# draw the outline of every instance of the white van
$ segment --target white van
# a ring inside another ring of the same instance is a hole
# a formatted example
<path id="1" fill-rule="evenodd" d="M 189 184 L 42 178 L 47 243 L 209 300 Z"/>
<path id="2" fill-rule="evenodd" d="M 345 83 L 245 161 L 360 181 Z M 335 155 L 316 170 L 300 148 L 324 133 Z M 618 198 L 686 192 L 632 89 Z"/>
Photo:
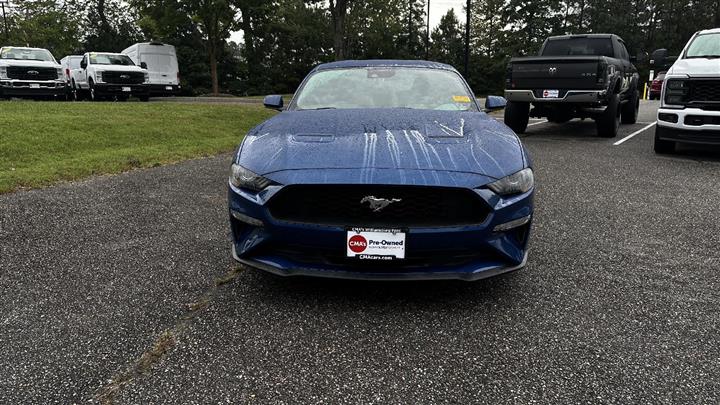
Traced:
<path id="1" fill-rule="evenodd" d="M 180 76 L 175 47 L 171 45 L 164 44 L 159 42 L 136 43 L 121 52 L 130 57 L 136 65 L 140 66 L 144 62 L 147 66 L 149 77 L 150 93 L 154 96 L 166 96 L 175 95 L 179 93 L 181 89 L 180 82 Z"/>

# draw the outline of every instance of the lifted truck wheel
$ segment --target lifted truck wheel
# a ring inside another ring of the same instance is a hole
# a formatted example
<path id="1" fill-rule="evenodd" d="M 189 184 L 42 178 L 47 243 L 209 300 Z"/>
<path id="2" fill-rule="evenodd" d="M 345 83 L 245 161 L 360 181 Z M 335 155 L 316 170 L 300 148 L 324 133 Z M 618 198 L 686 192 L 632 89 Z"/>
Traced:
<path id="1" fill-rule="evenodd" d="M 636 89 L 632 94 L 630 98 L 622 107 L 622 124 L 636 124 L 639 111 L 639 93 Z"/>
<path id="2" fill-rule="evenodd" d="M 596 125 L 598 136 L 606 138 L 613 138 L 617 136 L 621 119 L 621 112 L 619 95 L 613 94 L 610 98 L 608 105 L 604 113 L 600 116 L 596 118 Z"/>
<path id="3" fill-rule="evenodd" d="M 655 129 L 654 144 L 654 149 L 655 153 L 660 154 L 671 154 L 675 152 L 676 143 L 672 141 L 663 140 L 659 138 L 659 132 L 662 130 L 656 125 Z"/>
<path id="4" fill-rule="evenodd" d="M 529 112 L 530 104 L 527 102 L 517 102 L 509 101 L 505 107 L 504 118 L 504 123 L 516 133 L 521 134 L 525 132 L 529 121 Z"/>

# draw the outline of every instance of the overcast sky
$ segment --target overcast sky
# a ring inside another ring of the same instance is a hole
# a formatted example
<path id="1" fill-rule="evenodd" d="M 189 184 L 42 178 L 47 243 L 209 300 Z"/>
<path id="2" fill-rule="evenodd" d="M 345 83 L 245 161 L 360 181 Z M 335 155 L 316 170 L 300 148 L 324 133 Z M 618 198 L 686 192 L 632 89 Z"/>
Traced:
<path id="1" fill-rule="evenodd" d="M 430 10 L 430 19 L 431 29 L 438 25 L 442 16 L 450 9 L 454 8 L 459 20 L 464 23 L 465 19 L 464 6 L 466 4 L 466 0 L 430 0 L 431 9 Z M 242 42 L 242 32 L 237 32 L 232 34 L 230 39 L 237 42 Z"/>

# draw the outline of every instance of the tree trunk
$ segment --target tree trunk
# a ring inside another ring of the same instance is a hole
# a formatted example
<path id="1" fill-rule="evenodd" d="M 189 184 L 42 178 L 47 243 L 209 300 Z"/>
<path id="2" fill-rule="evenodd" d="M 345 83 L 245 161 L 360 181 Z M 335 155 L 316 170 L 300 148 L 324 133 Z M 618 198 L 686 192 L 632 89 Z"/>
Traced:
<path id="1" fill-rule="evenodd" d="M 341 60 L 345 59 L 345 41 L 344 37 L 345 31 L 345 20 L 347 12 L 348 0 L 330 0 L 330 9 L 333 26 L 333 39 L 335 58 L 337 60 Z"/>
<path id="2" fill-rule="evenodd" d="M 216 56 L 217 52 L 217 45 L 215 42 L 211 42 L 209 48 L 210 67 L 211 73 L 212 89 L 212 93 L 215 97 L 219 95 L 219 88 L 217 66 L 217 60 Z"/>

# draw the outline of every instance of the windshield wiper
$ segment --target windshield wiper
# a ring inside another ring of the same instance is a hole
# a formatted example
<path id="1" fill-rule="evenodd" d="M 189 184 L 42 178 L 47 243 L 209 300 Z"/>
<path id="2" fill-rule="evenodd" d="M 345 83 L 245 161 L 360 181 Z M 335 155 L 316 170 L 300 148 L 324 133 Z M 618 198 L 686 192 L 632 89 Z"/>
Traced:
<path id="1" fill-rule="evenodd" d="M 323 107 L 307 109 L 302 109 L 305 110 L 323 110 L 336 109 L 336 107 L 331 107 L 327 106 L 329 107 Z"/>
<path id="2" fill-rule="evenodd" d="M 699 59 L 697 58 L 713 59 L 720 58 L 720 55 L 700 55 L 698 56 L 690 56 L 686 58 L 689 59 Z"/>

